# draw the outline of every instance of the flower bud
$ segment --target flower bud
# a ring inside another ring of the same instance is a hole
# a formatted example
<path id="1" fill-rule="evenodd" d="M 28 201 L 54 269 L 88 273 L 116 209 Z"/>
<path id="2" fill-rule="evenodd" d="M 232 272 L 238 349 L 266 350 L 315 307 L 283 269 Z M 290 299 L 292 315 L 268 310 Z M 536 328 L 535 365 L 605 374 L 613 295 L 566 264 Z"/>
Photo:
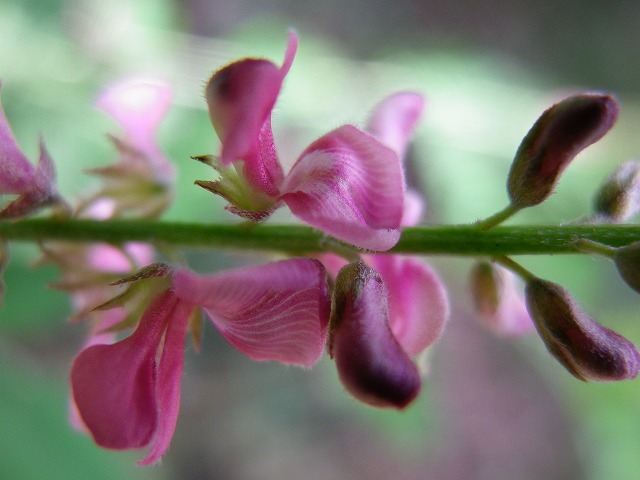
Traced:
<path id="1" fill-rule="evenodd" d="M 478 263 L 472 268 L 470 276 L 470 287 L 475 310 L 483 326 L 498 335 L 509 336 L 516 336 L 530 332 L 533 328 L 532 320 L 526 310 L 521 292 L 517 288 L 514 275 L 506 269 L 491 263 L 483 261 Z"/>
<path id="2" fill-rule="evenodd" d="M 547 109 L 528 132 L 517 151 L 509 173 L 507 188 L 512 205 L 518 208 L 523 208 L 539 204 L 551 194 L 562 172 L 578 153 L 604 136 L 613 125 L 618 115 L 618 106 L 611 96 L 593 93 L 575 95 L 567 98 Z"/>
<path id="3" fill-rule="evenodd" d="M 504 286 L 504 279 L 496 267 L 488 262 L 482 261 L 475 264 L 470 273 L 470 282 L 471 292 L 475 310 L 481 317 L 491 317 L 495 316 L 498 310 Z"/>
<path id="4" fill-rule="evenodd" d="M 597 193 L 594 199 L 594 208 L 596 213 L 600 219 L 614 223 L 622 223 L 634 216 L 640 211 L 640 162 L 636 161 L 630 161 L 622 164 L 606 179 Z"/>
<path id="5" fill-rule="evenodd" d="M 536 278 L 529 281 L 525 290 L 527 306 L 541 337 L 550 353 L 573 375 L 581 380 L 615 381 L 635 378 L 640 370 L 640 356 L 633 343 L 619 334 L 599 324 L 589 317 L 578 305 L 567 290 L 558 284 Z"/>
<path id="6" fill-rule="evenodd" d="M 623 280 L 633 289 L 640 294 L 640 242 L 635 242 L 628 245 L 618 248 L 614 257 L 615 264 Z"/>
<path id="7" fill-rule="evenodd" d="M 417 367 L 393 335 L 389 325 L 388 295 L 386 287 L 378 273 L 360 261 L 343 267 L 337 276 L 334 291 L 330 327 L 329 354 L 335 360 L 341 382 L 352 395 L 364 403 L 379 407 L 393 407 L 401 409 L 408 405 L 419 393 L 421 382 Z"/>

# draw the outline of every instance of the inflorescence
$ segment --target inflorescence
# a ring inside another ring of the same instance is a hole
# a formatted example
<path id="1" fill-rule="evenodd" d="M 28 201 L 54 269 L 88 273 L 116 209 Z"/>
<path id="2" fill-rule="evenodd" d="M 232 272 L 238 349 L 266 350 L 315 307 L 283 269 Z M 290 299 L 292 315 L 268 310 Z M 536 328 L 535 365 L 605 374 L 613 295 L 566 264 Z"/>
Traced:
<path id="1" fill-rule="evenodd" d="M 41 240 L 41 263 L 54 263 L 62 274 L 55 287 L 70 293 L 74 310 L 72 321 L 86 321 L 90 327 L 86 341 L 70 369 L 72 425 L 91 434 L 97 444 L 110 449 L 149 448 L 141 464 L 157 463 L 169 446 L 178 417 L 185 340 L 189 333 L 198 351 L 201 345 L 203 315 L 236 349 L 257 361 L 268 360 L 311 368 L 326 351 L 335 362 L 340 380 L 350 395 L 371 406 L 403 409 L 418 396 L 424 375 L 416 359 L 441 337 L 450 314 L 447 292 L 436 272 L 418 256 L 384 253 L 398 243 L 403 228 L 418 224 L 424 205 L 418 193 L 406 187 L 403 163 L 406 149 L 424 110 L 424 99 L 418 92 L 402 91 L 382 99 L 373 109 L 363 128 L 345 124 L 322 136 L 305 148 L 287 173 L 282 169 L 271 126 L 271 115 L 296 54 L 298 38 L 290 32 L 282 66 L 263 59 L 242 59 L 215 72 L 206 84 L 205 96 L 212 125 L 222 145 L 219 155 L 199 155 L 192 157 L 215 170 L 215 180 L 197 180 L 195 184 L 227 200 L 226 211 L 254 222 L 264 221 L 277 209 L 286 206 L 299 220 L 329 235 L 326 250 L 203 276 L 180 261 L 168 261 L 154 244 L 135 242 L 116 244 L 54 240 Z M 39 162 L 35 169 L 20 151 L 4 113 L 0 108 L 0 194 L 11 198 L 0 209 L 0 222 L 18 222 L 47 208 L 57 220 L 158 219 L 173 202 L 176 170 L 156 143 L 156 130 L 171 103 L 171 87 L 149 79 L 134 79 L 111 86 L 98 100 L 98 106 L 122 125 L 122 135 L 110 137 L 118 155 L 115 164 L 89 172 L 100 177 L 101 187 L 74 203 L 64 200 L 56 190 L 54 165 L 42 142 Z M 471 292 L 478 317 L 487 328 L 500 335 L 519 335 L 536 329 L 550 353 L 577 379 L 611 381 L 635 378 L 640 370 L 640 354 L 628 339 L 591 319 L 564 287 L 538 277 L 505 255 L 479 259 L 470 274 Z M 573 157 L 608 133 L 618 117 L 618 104 L 605 93 L 581 93 L 565 99 L 547 109 L 524 138 L 514 158 L 507 180 L 508 207 L 474 225 L 481 235 L 521 210 L 545 202 Z M 640 210 L 640 163 L 627 161 L 610 176 L 596 194 L 594 214 L 580 223 L 595 225 L 625 222 Z M 618 247 L 578 239 L 575 250 L 611 257 L 625 282 L 640 293 L 640 242 Z M 8 243 L 0 238 L 0 273 L 8 259 Z"/>

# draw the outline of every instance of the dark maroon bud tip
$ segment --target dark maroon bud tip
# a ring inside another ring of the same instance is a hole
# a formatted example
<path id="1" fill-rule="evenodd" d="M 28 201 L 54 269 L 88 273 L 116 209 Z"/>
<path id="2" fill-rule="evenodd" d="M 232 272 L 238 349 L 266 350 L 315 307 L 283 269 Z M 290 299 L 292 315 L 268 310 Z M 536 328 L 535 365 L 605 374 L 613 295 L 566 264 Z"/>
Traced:
<path id="1" fill-rule="evenodd" d="M 571 96 L 547 109 L 536 122 L 524 138 L 515 156 L 508 178 L 508 192 L 513 205 L 522 208 L 539 204 L 551 194 L 564 170 L 578 153 L 604 136 L 612 127 L 618 116 L 618 107 L 614 98 L 608 95 L 595 93 L 589 93 Z"/>

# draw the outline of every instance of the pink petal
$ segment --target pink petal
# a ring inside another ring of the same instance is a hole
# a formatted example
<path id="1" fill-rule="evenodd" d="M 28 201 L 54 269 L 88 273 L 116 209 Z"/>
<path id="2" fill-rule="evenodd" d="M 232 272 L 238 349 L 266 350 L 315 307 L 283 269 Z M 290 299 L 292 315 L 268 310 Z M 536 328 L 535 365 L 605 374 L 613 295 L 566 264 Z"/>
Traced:
<path id="1" fill-rule="evenodd" d="M 339 255 L 331 253 L 324 253 L 314 256 L 322 263 L 326 270 L 330 278 L 335 279 L 341 269 L 349 263 L 345 258 Z"/>
<path id="2" fill-rule="evenodd" d="M 523 293 L 517 290 L 516 279 L 514 274 L 502 267 L 494 265 L 495 272 L 498 276 L 500 292 L 499 301 L 496 309 L 477 309 L 482 323 L 487 328 L 497 335 L 508 336 L 518 336 L 531 332 L 534 328 L 534 324 L 527 310 Z"/>
<path id="3" fill-rule="evenodd" d="M 425 203 L 421 195 L 416 190 L 407 189 L 405 193 L 403 214 L 401 222 L 401 226 L 414 226 L 419 223 L 423 215 L 425 208 Z"/>
<path id="4" fill-rule="evenodd" d="M 270 195 L 276 195 L 284 174 L 277 159 L 270 122 L 271 113 L 281 89 L 283 81 L 293 61 L 297 47 L 297 37 L 290 32 L 283 66 L 279 67 L 270 61 L 259 59 L 245 59 L 227 66 L 215 73 L 208 82 L 205 94 L 212 123 L 222 143 L 222 149 L 220 159 L 225 166 L 237 161 L 244 161 L 244 173 L 253 187 Z"/>
<path id="5" fill-rule="evenodd" d="M 193 309 L 193 305 L 178 301 L 177 305 L 173 311 L 168 325 L 158 370 L 157 387 L 158 416 L 159 420 L 154 441 L 151 449 L 146 457 L 138 463 L 142 465 L 148 465 L 157 462 L 168 448 L 175 429 L 179 413 L 180 399 L 180 387 L 183 369 L 185 341 L 189 319 Z"/>
<path id="6" fill-rule="evenodd" d="M 40 140 L 40 156 L 38 165 L 36 171 L 29 181 L 27 189 L 16 199 L 5 207 L 0 213 L 0 218 L 16 218 L 29 215 L 41 208 L 54 203 L 60 200 L 55 187 L 55 171 L 53 162 L 46 149 L 43 142 Z"/>
<path id="7" fill-rule="evenodd" d="M 58 197 L 55 187 L 55 171 L 53 163 L 42 141 L 40 141 L 40 154 L 38 166 L 34 168 L 19 148 L 0 102 L 0 194 L 20 195 L 0 211 L 0 218 L 15 218 L 27 215 L 42 207 L 58 201 Z"/>
<path id="8" fill-rule="evenodd" d="M 151 245 L 140 243 L 132 242 L 126 244 L 121 248 L 105 243 L 91 245 L 88 249 L 87 256 L 88 267 L 93 270 L 118 274 L 130 274 L 132 269 L 152 263 L 154 258 L 154 250 Z"/>
<path id="9" fill-rule="evenodd" d="M 169 85 L 156 79 L 134 78 L 129 78 L 115 84 L 102 93 L 96 102 L 97 106 L 115 119 L 122 127 L 126 134 L 126 140 L 142 152 L 155 156 L 157 149 L 155 137 L 160 123 L 164 118 L 171 103 L 172 95 L 172 90 Z"/>
<path id="10" fill-rule="evenodd" d="M 449 315 L 449 303 L 445 288 L 434 270 L 421 260 L 415 257 L 403 257 L 396 255 L 372 255 L 366 257 L 365 261 L 378 271 L 386 285 L 389 293 L 390 326 L 394 335 L 405 351 L 411 356 L 417 355 L 437 340 L 441 335 Z"/>
<path id="11" fill-rule="evenodd" d="M 374 109 L 370 117 L 366 130 L 383 143 L 393 149 L 402 160 L 409 140 L 415 129 L 424 109 L 425 103 L 423 96 L 413 92 L 400 92 L 384 98 Z"/>
<path id="12" fill-rule="evenodd" d="M 30 189 L 33 186 L 34 168 L 19 148 L 0 102 L 0 194 L 20 194 Z"/>
<path id="13" fill-rule="evenodd" d="M 342 269 L 338 276 L 334 293 L 334 303 L 331 321 L 332 326 L 330 352 L 336 363 L 340 379 L 347 390 L 359 400 L 378 407 L 404 408 L 418 395 L 421 385 L 421 380 L 417 368 L 389 328 L 389 314 L 386 288 L 380 276 L 371 268 L 361 263 L 349 264 Z"/>
<path id="14" fill-rule="evenodd" d="M 174 277 L 174 286 L 176 294 L 185 301 L 203 307 L 211 320 L 227 340 L 239 350 L 255 360 L 274 360 L 284 363 L 310 367 L 317 362 L 324 348 L 330 303 L 324 269 L 318 260 L 295 258 L 256 267 L 241 268 L 206 277 L 184 270 L 178 271 Z"/>
<path id="15" fill-rule="evenodd" d="M 84 423 L 93 436 L 96 443 L 107 448 L 119 449 L 140 448 L 150 443 L 157 428 L 158 418 L 158 408 L 156 400 L 156 354 L 171 314 L 176 308 L 177 298 L 169 292 L 164 292 L 145 311 L 137 328 L 130 337 L 111 345 L 94 345 L 82 351 L 74 361 L 71 372 L 73 398 Z"/>
<path id="16" fill-rule="evenodd" d="M 380 251 L 389 249 L 398 241 L 400 234 L 399 229 L 403 211 L 404 177 L 399 158 L 392 150 L 386 147 L 371 136 L 352 126 L 345 125 L 320 138 L 309 146 L 294 165 L 283 183 L 282 197 L 293 213 L 307 223 L 335 237 L 360 247 Z"/>

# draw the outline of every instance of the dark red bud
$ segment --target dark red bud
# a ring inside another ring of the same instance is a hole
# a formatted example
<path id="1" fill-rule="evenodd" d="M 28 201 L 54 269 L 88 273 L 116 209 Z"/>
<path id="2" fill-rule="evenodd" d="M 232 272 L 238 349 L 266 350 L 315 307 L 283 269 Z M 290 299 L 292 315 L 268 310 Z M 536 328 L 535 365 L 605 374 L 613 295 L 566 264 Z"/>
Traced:
<path id="1" fill-rule="evenodd" d="M 527 306 L 541 337 L 550 353 L 574 376 L 581 380 L 616 381 L 636 378 L 640 370 L 640 356 L 633 343 L 621 335 L 599 324 L 589 317 L 579 306 L 567 290 L 561 286 L 551 282 L 536 278 L 528 282 L 525 290 Z"/>
<path id="2" fill-rule="evenodd" d="M 379 274 L 375 270 L 358 261 L 342 268 L 337 276 L 334 290 L 330 329 L 329 353 L 335 361 L 340 379 L 347 390 L 360 401 L 378 407 L 393 407 L 401 409 L 408 405 L 418 395 L 421 385 L 421 379 L 416 365 L 400 345 L 393 335 L 389 326 L 389 314 L 387 300 L 387 290 Z"/>
<path id="3" fill-rule="evenodd" d="M 614 257 L 614 261 L 621 277 L 629 286 L 637 292 L 640 293 L 640 242 L 635 242 L 617 249 Z"/>
<path id="4" fill-rule="evenodd" d="M 516 154 L 510 170 L 507 187 L 512 204 L 520 209 L 539 204 L 551 194 L 563 171 L 578 153 L 604 136 L 614 124 L 618 115 L 618 107 L 616 102 L 610 95 L 596 94 L 579 94 L 565 99 L 546 110 L 536 122 L 524 138 Z"/>
<path id="5" fill-rule="evenodd" d="M 612 223 L 621 223 L 631 218 L 640 211 L 640 162 L 636 161 L 630 161 L 619 165 L 616 169 L 604 182 L 597 193 L 594 198 L 594 208 L 599 218 Z"/>

